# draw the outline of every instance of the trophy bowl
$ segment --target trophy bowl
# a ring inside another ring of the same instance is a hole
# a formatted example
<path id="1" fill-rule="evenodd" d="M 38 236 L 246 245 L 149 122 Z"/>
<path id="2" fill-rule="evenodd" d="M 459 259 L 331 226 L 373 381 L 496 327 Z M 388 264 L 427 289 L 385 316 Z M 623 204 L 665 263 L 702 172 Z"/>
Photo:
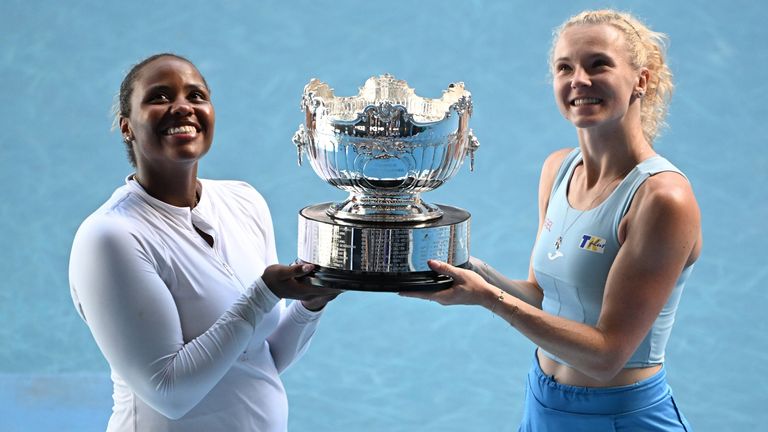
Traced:
<path id="1" fill-rule="evenodd" d="M 473 168 L 475 151 L 479 145 L 468 125 L 472 110 L 471 96 L 462 83 L 451 83 L 439 99 L 421 98 L 403 81 L 386 74 L 369 78 L 355 97 L 337 97 L 328 85 L 314 78 L 305 87 L 300 105 L 306 119 L 293 137 L 300 166 L 305 154 L 318 177 L 349 194 L 345 201 L 306 206 L 299 214 L 299 260 L 320 266 L 312 277 L 313 283 L 349 289 L 380 291 L 398 291 L 408 289 L 437 289 L 450 285 L 450 278 L 433 273 L 427 266 L 427 259 L 439 259 L 462 267 L 469 259 L 469 213 L 455 207 L 425 203 L 419 194 L 435 189 L 454 176 L 468 154 Z"/>

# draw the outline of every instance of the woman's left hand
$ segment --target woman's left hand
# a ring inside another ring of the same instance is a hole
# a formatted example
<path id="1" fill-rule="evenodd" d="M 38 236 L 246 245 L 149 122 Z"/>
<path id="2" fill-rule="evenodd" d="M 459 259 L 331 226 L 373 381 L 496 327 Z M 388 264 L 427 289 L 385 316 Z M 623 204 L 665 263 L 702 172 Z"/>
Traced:
<path id="1" fill-rule="evenodd" d="M 403 291 L 398 294 L 405 297 L 421 298 L 427 300 L 435 301 L 443 305 L 466 305 L 483 304 L 488 303 L 495 298 L 491 287 L 483 278 L 473 271 L 462 269 L 440 261 L 433 260 L 429 260 L 428 264 L 431 269 L 436 272 L 445 275 L 450 276 L 454 281 L 451 287 L 447 289 L 436 291 Z"/>

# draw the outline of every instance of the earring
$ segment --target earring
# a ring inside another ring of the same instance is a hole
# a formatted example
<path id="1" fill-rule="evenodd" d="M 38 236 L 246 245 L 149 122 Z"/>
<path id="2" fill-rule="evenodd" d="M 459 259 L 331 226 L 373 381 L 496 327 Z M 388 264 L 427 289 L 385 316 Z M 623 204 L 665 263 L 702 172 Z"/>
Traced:
<path id="1" fill-rule="evenodd" d="M 636 91 L 635 95 L 638 99 L 642 99 L 645 95 L 645 90 L 641 88 Z"/>
<path id="2" fill-rule="evenodd" d="M 123 138 L 124 143 L 127 144 L 131 144 L 133 140 L 128 136 L 130 135 L 124 135 Z"/>

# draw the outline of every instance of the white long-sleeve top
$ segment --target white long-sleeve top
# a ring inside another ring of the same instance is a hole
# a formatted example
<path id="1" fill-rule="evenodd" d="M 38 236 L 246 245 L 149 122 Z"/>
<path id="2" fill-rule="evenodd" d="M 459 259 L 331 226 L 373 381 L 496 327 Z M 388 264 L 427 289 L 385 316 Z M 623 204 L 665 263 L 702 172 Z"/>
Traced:
<path id="1" fill-rule="evenodd" d="M 194 209 L 171 206 L 148 195 L 130 176 L 108 201 L 85 220 L 76 233 L 71 253 L 69 273 L 71 292 L 76 308 L 91 330 L 95 340 L 112 369 L 114 407 L 107 431 L 285 431 L 287 427 L 287 398 L 279 374 L 303 353 L 316 327 L 320 313 L 307 310 L 298 302 L 286 303 L 275 296 L 260 279 L 265 267 L 277 261 L 271 217 L 263 197 L 245 182 L 202 180 L 201 200 Z M 215 239 L 212 248 L 195 230 L 195 226 Z"/>

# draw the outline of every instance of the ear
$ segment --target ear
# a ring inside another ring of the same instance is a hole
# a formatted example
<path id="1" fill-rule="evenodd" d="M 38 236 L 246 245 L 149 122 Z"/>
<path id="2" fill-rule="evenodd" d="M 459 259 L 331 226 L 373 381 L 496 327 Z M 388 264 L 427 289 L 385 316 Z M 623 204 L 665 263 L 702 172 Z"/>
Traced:
<path id="1" fill-rule="evenodd" d="M 134 136 L 130 126 L 128 118 L 120 116 L 119 123 L 120 130 L 124 140 L 130 141 L 134 139 Z"/>
<path id="2" fill-rule="evenodd" d="M 646 68 L 642 68 L 639 73 L 634 91 L 636 93 L 640 93 L 645 94 L 647 90 L 648 83 L 650 76 L 650 71 Z"/>

